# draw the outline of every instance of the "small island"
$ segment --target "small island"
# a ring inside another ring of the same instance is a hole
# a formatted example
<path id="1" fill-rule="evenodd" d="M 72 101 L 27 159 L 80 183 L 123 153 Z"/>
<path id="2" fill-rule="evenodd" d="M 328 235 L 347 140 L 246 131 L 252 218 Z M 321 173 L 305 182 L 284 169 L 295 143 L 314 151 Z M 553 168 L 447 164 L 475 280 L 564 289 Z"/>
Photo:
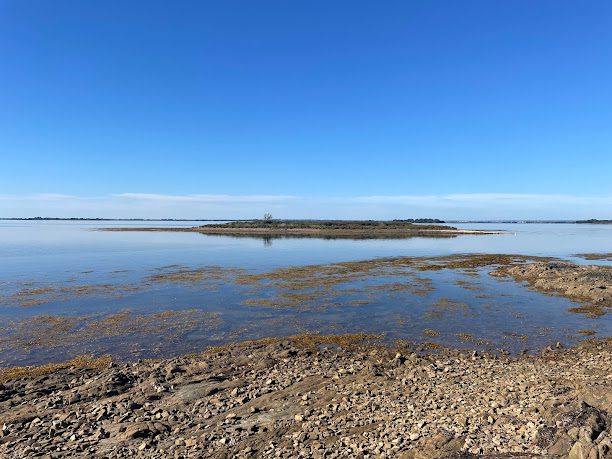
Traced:
<path id="1" fill-rule="evenodd" d="M 590 219 L 586 220 L 580 220 L 576 221 L 576 223 L 581 224 L 612 224 L 612 219 L 602 219 L 604 220 L 596 219 Z"/>
<path id="2" fill-rule="evenodd" d="M 194 232 L 211 235 L 281 237 L 312 237 L 335 238 L 396 238 L 419 237 L 451 237 L 468 234 L 497 234 L 501 231 L 467 230 L 445 225 L 439 225 L 415 223 L 415 220 L 399 220 L 387 221 L 365 220 L 287 220 L 273 219 L 267 214 L 263 219 L 217 223 L 193 227 L 131 227 L 99 228 L 103 231 L 131 231 Z"/>

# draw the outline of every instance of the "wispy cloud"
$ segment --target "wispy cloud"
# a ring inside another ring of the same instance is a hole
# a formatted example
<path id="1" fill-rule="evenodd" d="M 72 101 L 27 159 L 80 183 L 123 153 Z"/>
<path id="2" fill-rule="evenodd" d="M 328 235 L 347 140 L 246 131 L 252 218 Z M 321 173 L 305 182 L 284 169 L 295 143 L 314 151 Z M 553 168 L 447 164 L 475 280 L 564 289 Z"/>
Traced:
<path id="1" fill-rule="evenodd" d="M 256 218 L 269 211 L 279 218 L 386 218 L 434 217 L 446 219 L 549 218 L 612 218 L 612 196 L 586 196 L 561 194 L 497 193 L 479 193 L 384 195 L 333 197 L 255 194 L 248 195 L 210 194 L 167 194 L 136 192 L 125 192 L 107 195 L 81 196 L 57 193 L 45 193 L 22 195 L 0 195 L 0 216 L 79 216 L 163 218 Z"/>
<path id="2" fill-rule="evenodd" d="M 581 196 L 561 194 L 532 194 L 510 193 L 468 193 L 466 194 L 424 195 L 383 195 L 359 196 L 351 199 L 355 202 L 406 205 L 423 205 L 428 206 L 479 205 L 483 204 L 496 205 L 530 205 L 563 204 L 612 205 L 612 196 Z"/>
<path id="3" fill-rule="evenodd" d="M 75 195 L 71 195 L 54 193 L 37 193 L 39 194 L 17 195 L 0 195 L 0 201 L 35 201 L 37 202 L 70 200 L 83 199 L 80 197 Z"/>
<path id="4" fill-rule="evenodd" d="M 286 195 L 236 195 L 214 194 L 200 194 L 178 195 L 155 194 L 147 193 L 122 193 L 112 195 L 112 197 L 136 200 L 174 202 L 214 203 L 269 203 L 282 202 L 296 199 L 296 196 Z"/>

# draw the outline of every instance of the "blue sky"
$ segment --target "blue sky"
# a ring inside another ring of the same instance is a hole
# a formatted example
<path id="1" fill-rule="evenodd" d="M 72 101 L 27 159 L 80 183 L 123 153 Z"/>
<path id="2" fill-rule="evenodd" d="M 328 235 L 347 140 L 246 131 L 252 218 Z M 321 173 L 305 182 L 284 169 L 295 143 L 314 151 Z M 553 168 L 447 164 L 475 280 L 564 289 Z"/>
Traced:
<path id="1" fill-rule="evenodd" d="M 445 218 L 612 218 L 612 3 L 608 1 L 335 1 L 158 1 L 0 0 L 0 216 L 256 217 L 268 210 L 278 217 L 402 218 L 426 216 Z"/>

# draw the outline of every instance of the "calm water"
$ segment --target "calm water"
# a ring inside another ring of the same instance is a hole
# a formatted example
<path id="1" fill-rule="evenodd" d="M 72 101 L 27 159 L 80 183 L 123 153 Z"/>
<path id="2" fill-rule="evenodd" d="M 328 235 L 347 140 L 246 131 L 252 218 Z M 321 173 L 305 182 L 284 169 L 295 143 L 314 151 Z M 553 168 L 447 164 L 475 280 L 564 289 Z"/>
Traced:
<path id="1" fill-rule="evenodd" d="M 174 355 L 229 341 L 303 332 L 384 332 L 387 339 L 426 340 L 442 344 L 489 348 L 534 349 L 558 340 L 570 344 L 585 336 L 576 332 L 581 330 L 601 336 L 612 334 L 610 316 L 592 319 L 566 311 L 575 304 L 565 299 L 536 293 L 519 284 L 490 277 L 485 269 L 476 275 L 445 270 L 420 273 L 396 273 L 387 277 L 368 276 L 340 284 L 297 305 L 283 297 L 276 288 L 239 284 L 230 268 L 241 268 L 246 274 L 265 272 L 278 268 L 402 256 L 437 256 L 461 253 L 510 253 L 560 257 L 583 263 L 572 254 L 588 252 L 612 252 L 612 225 L 540 224 L 468 224 L 454 225 L 464 228 L 505 230 L 498 235 L 388 240 L 353 240 L 236 238 L 185 233 L 113 232 L 94 231 L 101 226 L 194 226 L 193 222 L 148 223 L 136 222 L 23 222 L 1 221 L 0 226 L 0 364 L 29 364 L 65 359 L 85 352 L 114 354 L 121 358 L 132 358 Z M 152 282 L 150 277 L 196 269 L 205 269 L 207 274 L 199 280 Z M 385 288 L 399 283 L 401 288 Z"/>

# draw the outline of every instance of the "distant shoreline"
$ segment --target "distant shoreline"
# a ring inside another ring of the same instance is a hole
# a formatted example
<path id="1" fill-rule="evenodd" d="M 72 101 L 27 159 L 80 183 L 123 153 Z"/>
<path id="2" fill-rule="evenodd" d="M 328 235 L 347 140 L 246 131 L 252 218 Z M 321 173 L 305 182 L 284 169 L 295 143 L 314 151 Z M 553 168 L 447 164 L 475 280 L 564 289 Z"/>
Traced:
<path id="1" fill-rule="evenodd" d="M 254 221 L 252 219 L 205 218 L 207 219 L 179 218 L 105 218 L 90 217 L 86 218 L 72 217 L 0 217 L 0 221 L 105 221 L 162 222 L 229 222 Z M 510 219 L 506 220 L 448 220 L 440 221 L 437 223 L 465 224 L 612 224 L 612 219 L 604 219 L 600 220 L 596 219 L 578 220 L 533 220 Z M 318 221 L 310 219 L 297 219 L 293 221 Z M 376 221 L 374 220 L 361 220 L 364 221 Z M 321 222 L 327 220 L 317 220 Z M 420 223 L 417 218 L 417 223 Z"/>
<path id="2" fill-rule="evenodd" d="M 167 218 L 157 219 L 135 218 L 64 218 L 42 217 L 29 217 L 25 218 L 9 217 L 0 217 L 0 221 L 131 221 L 174 222 L 199 222 L 220 221 L 224 222 L 237 221 L 243 221 L 243 219 L 173 219 Z"/>

